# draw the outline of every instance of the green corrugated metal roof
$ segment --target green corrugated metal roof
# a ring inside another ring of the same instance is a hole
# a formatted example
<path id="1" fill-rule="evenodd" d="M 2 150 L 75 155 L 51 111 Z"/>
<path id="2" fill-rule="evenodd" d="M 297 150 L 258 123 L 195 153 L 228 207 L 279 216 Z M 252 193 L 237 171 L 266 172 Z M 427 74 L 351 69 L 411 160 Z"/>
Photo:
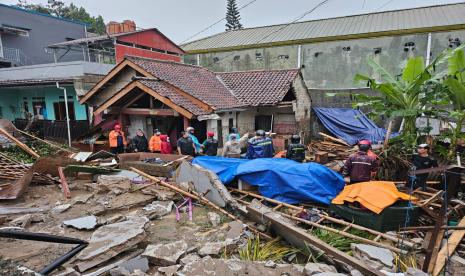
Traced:
<path id="1" fill-rule="evenodd" d="M 208 37 L 187 43 L 181 46 L 185 51 L 200 51 L 210 49 L 214 49 L 244 47 L 260 44 L 275 44 L 286 41 L 307 40 L 314 40 L 335 37 L 355 36 L 360 35 L 399 32 L 401 33 L 409 30 L 428 29 L 434 29 L 441 27 L 465 25 L 465 3 L 451 4 L 383 12 L 324 19 L 293 23 L 288 25 L 284 24 L 267 26 L 224 32 Z"/>

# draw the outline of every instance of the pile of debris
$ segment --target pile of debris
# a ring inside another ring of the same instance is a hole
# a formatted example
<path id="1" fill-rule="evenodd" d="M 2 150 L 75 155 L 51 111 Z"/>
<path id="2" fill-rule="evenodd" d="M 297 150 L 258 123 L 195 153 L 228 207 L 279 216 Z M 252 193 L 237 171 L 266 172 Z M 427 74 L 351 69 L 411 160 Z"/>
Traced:
<path id="1" fill-rule="evenodd" d="M 339 171 L 343 166 L 344 161 L 348 158 L 350 154 L 357 152 L 357 147 L 352 147 L 342 140 L 323 133 L 319 133 L 323 138 L 323 140 L 314 140 L 307 146 L 309 154 L 306 159 L 308 161 L 313 161 L 324 165 L 330 168 L 335 171 Z"/>

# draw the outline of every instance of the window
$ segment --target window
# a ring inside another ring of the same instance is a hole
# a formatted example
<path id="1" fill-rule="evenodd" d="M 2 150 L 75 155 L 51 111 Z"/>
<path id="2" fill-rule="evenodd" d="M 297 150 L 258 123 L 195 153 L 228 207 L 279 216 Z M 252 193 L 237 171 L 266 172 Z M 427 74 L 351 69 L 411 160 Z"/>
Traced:
<path id="1" fill-rule="evenodd" d="M 461 43 L 461 40 L 458 38 L 452 39 L 454 38 L 449 38 L 449 48 L 454 48 L 458 47 Z"/>
<path id="2" fill-rule="evenodd" d="M 349 52 L 351 51 L 351 47 L 350 46 L 347 46 L 342 48 L 344 50 L 342 51 Z"/>
<path id="3" fill-rule="evenodd" d="M 255 116 L 255 130 L 259 130 L 259 129 L 267 131 L 270 131 L 271 129 L 272 117 L 271 115 L 257 115 L 259 116 Z"/>
<path id="4" fill-rule="evenodd" d="M 59 101 L 61 102 L 54 102 L 53 104 L 54 108 L 55 118 L 57 120 L 66 120 L 66 113 L 65 102 L 63 101 Z M 73 102 L 69 102 L 68 100 L 68 111 L 70 119 L 71 120 L 75 120 L 75 115 L 74 106 Z"/>
<path id="5" fill-rule="evenodd" d="M 415 43 L 413 42 L 408 42 L 404 44 L 404 51 L 407 52 L 415 50 Z"/>
<path id="6" fill-rule="evenodd" d="M 377 55 L 381 54 L 382 50 L 382 48 L 380 47 L 376 47 L 378 48 L 373 48 L 375 56 L 376 55 Z"/>
<path id="7" fill-rule="evenodd" d="M 316 58 L 324 53 L 320 52 L 316 52 L 314 55 L 315 59 Z"/>
<path id="8" fill-rule="evenodd" d="M 255 52 L 255 56 L 256 60 L 261 61 L 263 58 L 262 53 L 257 52 L 256 54 Z"/>
<path id="9" fill-rule="evenodd" d="M 235 61 L 239 61 L 240 59 L 240 55 L 235 55 L 237 56 L 234 56 L 233 60 Z"/>
<path id="10" fill-rule="evenodd" d="M 289 55 L 278 55 L 278 59 L 289 59 Z"/>
<path id="11" fill-rule="evenodd" d="M 213 60 L 214 63 L 218 63 L 219 62 L 219 58 L 218 57 L 214 57 Z"/>

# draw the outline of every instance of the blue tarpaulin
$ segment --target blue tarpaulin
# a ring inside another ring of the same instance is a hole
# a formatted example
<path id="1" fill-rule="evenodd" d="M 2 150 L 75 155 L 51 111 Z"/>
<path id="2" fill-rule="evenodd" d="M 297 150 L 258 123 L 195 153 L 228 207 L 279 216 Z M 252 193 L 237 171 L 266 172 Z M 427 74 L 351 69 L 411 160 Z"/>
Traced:
<path id="1" fill-rule="evenodd" d="M 245 159 L 228 158 L 208 156 L 200 156 L 193 159 L 193 164 L 197 164 L 216 173 L 224 184 L 227 185 L 236 178 L 258 187 L 260 192 L 263 196 L 291 204 L 295 204 L 305 202 L 313 202 L 329 204 L 333 198 L 337 196 L 344 186 L 344 181 L 341 175 L 317 163 L 299 163 L 292 160 L 280 158 L 264 158 L 251 160 Z"/>
<path id="2" fill-rule="evenodd" d="M 376 144 L 379 141 L 384 141 L 386 134 L 386 129 L 378 127 L 375 123 L 366 117 L 361 111 L 349 108 L 322 108 L 313 108 L 316 114 L 324 126 L 334 135 L 351 145 L 357 144 L 359 140 L 367 139 Z M 397 133 L 392 133 L 390 137 L 394 137 L 398 135 Z"/>

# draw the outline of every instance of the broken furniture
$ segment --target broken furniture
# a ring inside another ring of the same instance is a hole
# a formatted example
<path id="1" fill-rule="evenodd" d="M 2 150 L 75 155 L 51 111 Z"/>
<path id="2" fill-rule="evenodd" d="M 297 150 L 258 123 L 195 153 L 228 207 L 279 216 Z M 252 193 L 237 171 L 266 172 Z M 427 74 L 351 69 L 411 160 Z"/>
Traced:
<path id="1" fill-rule="evenodd" d="M 152 153 L 141 152 L 139 153 L 127 153 L 118 155 L 119 161 L 119 169 L 129 169 L 132 167 L 143 171 L 153 176 L 166 177 L 172 177 L 173 173 L 179 165 L 181 161 L 189 157 L 184 155 L 166 154 Z M 151 159 L 154 158 L 158 158 L 165 162 L 163 164 L 149 163 L 142 161 L 147 159 Z"/>

